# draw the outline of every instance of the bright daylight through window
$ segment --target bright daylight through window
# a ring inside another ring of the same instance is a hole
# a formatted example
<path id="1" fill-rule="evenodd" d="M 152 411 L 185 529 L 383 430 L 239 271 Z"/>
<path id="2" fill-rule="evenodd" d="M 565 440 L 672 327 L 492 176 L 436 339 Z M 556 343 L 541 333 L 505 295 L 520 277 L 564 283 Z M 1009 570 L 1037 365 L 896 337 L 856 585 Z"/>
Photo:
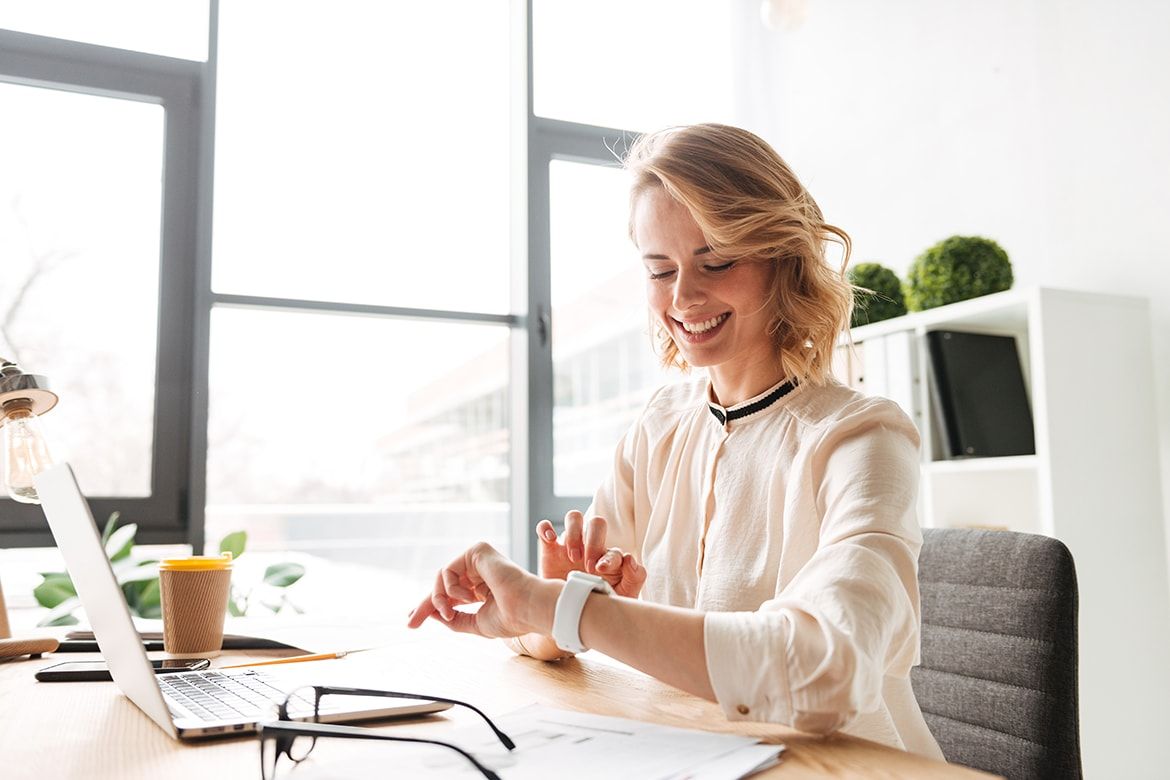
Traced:
<path id="1" fill-rule="evenodd" d="M 0 250 L 4 271 L 0 284 L 0 356 L 16 361 L 34 373 L 50 375 L 61 402 L 43 421 L 53 458 L 75 463 L 83 490 L 92 495 L 129 497 L 150 495 L 154 406 L 163 136 L 163 109 L 153 104 L 0 83 L 0 113 L 21 122 L 0 122 L 0 150 L 21 150 L 19 155 L 5 151 L 0 184 Z"/>

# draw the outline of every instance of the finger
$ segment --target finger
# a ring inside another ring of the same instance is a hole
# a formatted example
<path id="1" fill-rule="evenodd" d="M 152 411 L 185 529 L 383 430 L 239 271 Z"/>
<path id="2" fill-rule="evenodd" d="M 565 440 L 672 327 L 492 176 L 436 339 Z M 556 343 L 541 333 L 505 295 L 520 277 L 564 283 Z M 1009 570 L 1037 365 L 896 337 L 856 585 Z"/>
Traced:
<path id="1" fill-rule="evenodd" d="M 461 583 L 459 574 L 448 568 L 441 571 L 441 575 L 445 589 L 448 595 L 453 598 L 465 602 L 473 602 L 478 600 L 475 594 Z"/>
<path id="2" fill-rule="evenodd" d="M 469 633 L 481 636 L 487 636 L 479 627 L 476 613 L 460 612 L 456 611 L 450 621 L 445 622 L 445 625 L 452 630 L 462 633 Z"/>
<path id="3" fill-rule="evenodd" d="M 639 594 L 647 579 L 647 570 L 635 560 L 631 554 L 625 554 L 622 559 L 621 576 L 619 590 L 621 595 L 633 597 Z"/>
<path id="4" fill-rule="evenodd" d="M 551 521 L 544 519 L 536 526 L 536 533 L 539 541 L 538 558 L 538 571 L 542 577 L 549 577 L 564 576 L 562 572 L 566 568 L 567 550 L 557 542 L 557 533 Z"/>
<path id="5" fill-rule="evenodd" d="M 592 573 L 596 571 L 597 562 L 606 552 L 606 537 L 607 527 L 606 520 L 599 516 L 593 516 L 584 524 L 584 546 L 586 571 Z"/>
<path id="6" fill-rule="evenodd" d="M 581 512 L 576 510 L 570 510 L 565 517 L 565 528 L 563 541 L 570 561 L 576 563 L 582 562 L 584 558 L 583 531 L 584 518 Z"/>
<path id="7" fill-rule="evenodd" d="M 623 559 L 623 555 L 620 549 L 611 546 L 600 558 L 597 563 L 597 572 L 604 574 L 615 574 L 620 572 Z"/>
<path id="8" fill-rule="evenodd" d="M 552 523 L 547 519 L 542 519 L 536 527 L 536 532 L 539 540 L 546 546 L 555 546 L 557 542 L 557 533 Z"/>
<path id="9" fill-rule="evenodd" d="M 446 568 L 439 571 L 436 576 L 436 582 L 432 594 L 431 602 L 435 609 L 445 621 L 450 621 L 454 614 L 454 610 L 446 592 L 446 588 L 444 576 L 448 569 Z"/>
<path id="10" fill-rule="evenodd" d="M 408 620 L 408 627 L 413 629 L 419 627 L 427 618 L 435 613 L 433 605 L 431 601 L 431 594 L 428 594 L 410 614 Z"/>

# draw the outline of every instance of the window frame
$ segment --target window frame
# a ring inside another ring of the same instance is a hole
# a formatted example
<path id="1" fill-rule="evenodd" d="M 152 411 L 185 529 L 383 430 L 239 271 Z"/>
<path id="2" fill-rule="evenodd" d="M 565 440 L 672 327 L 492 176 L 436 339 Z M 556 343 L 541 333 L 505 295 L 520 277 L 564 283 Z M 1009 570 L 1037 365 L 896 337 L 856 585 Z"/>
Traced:
<path id="1" fill-rule="evenodd" d="M 100 523 L 113 511 L 121 512 L 123 521 L 139 524 L 138 541 L 145 543 L 172 542 L 187 535 L 196 515 L 186 483 L 192 467 L 190 382 L 193 368 L 195 302 L 191 293 L 200 245 L 203 204 L 202 155 L 206 153 L 204 127 L 206 64 L 0 29 L 0 82 L 158 104 L 164 109 L 164 148 L 159 258 L 159 285 L 150 496 L 144 497 L 93 497 L 89 503 Z M 54 543 L 40 508 L 0 498 L 0 542 L 5 546 L 50 546 Z M 27 370 L 53 378 L 53 366 L 23 366 Z"/>
<path id="2" fill-rule="evenodd" d="M 529 355 L 531 399 L 528 406 L 531 464 L 529 471 L 529 498 L 533 521 L 527 526 L 528 560 L 536 562 L 535 524 L 546 517 L 560 528 L 567 512 L 574 509 L 584 511 L 592 501 L 592 496 L 558 496 L 554 489 L 554 375 L 551 334 L 555 324 L 552 320 L 551 287 L 552 266 L 550 165 L 554 160 L 610 167 L 618 165 L 617 157 L 638 133 L 632 131 L 553 119 L 533 114 L 530 101 L 528 115 L 528 191 L 531 197 L 528 208 L 530 255 L 533 259 L 529 267 L 529 311 L 537 312 L 531 337 L 533 347 Z M 529 91 L 532 84 L 530 64 Z M 529 35 L 529 53 L 533 43 Z"/>

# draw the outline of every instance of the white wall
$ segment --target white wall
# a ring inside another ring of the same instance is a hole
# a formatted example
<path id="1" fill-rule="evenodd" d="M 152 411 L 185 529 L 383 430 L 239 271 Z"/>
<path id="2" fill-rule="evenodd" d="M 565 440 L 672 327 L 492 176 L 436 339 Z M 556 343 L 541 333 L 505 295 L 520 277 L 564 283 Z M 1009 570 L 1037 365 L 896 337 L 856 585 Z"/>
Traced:
<path id="1" fill-rule="evenodd" d="M 856 261 L 880 261 L 903 274 L 912 258 L 933 242 L 956 233 L 994 237 L 1011 255 L 1018 285 L 1040 285 L 1145 296 L 1150 300 L 1157 400 L 1164 516 L 1170 518 L 1170 45 L 1170 3 L 1134 0 L 1106 3 L 1083 0 L 805 0 L 806 20 L 794 29 L 773 32 L 761 27 L 756 0 L 737 0 L 742 44 L 737 97 L 744 123 L 771 141 L 802 178 L 829 218 L 854 236 Z M 1091 713 L 1084 720 L 1087 776 L 1150 776 L 1165 770 L 1155 753 L 1163 723 L 1135 723 L 1125 712 Z M 1130 738 L 1125 745 L 1102 745 L 1093 736 L 1104 719 L 1119 719 Z M 1109 402 L 1109 377 L 1094 377 L 1092 355 L 1085 355 L 1085 390 Z M 1119 636 L 1118 663 L 1124 663 L 1125 638 Z M 1164 530 L 1164 517 L 1148 519 Z"/>

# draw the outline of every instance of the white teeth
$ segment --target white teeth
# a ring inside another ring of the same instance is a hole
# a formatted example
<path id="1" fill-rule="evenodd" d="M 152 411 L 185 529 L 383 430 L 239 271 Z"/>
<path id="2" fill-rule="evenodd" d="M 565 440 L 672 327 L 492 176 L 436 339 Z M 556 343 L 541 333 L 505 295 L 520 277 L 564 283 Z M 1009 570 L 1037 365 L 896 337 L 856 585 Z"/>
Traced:
<path id="1" fill-rule="evenodd" d="M 727 318 L 728 314 L 723 314 L 708 320 L 697 324 L 689 323 L 681 323 L 683 328 L 690 333 L 698 334 L 703 333 L 717 326 Z"/>

